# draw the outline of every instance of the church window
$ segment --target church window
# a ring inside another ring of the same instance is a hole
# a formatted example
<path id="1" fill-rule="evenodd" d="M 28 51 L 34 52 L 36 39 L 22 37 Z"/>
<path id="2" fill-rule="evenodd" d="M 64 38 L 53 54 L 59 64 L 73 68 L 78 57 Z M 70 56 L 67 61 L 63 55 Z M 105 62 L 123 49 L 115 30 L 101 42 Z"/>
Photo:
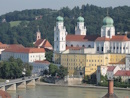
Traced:
<path id="1" fill-rule="evenodd" d="M 109 29 L 107 35 L 110 36 L 110 31 Z"/>

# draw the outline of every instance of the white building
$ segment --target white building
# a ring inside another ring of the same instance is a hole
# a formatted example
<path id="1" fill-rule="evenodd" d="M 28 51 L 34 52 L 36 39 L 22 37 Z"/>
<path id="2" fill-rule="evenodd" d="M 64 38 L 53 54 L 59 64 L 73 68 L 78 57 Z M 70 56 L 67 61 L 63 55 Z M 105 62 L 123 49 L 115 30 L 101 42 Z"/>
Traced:
<path id="1" fill-rule="evenodd" d="M 109 63 L 108 66 L 117 66 L 122 70 L 126 70 L 126 64 L 124 63 Z"/>
<path id="2" fill-rule="evenodd" d="M 118 67 L 120 66 L 108 66 L 107 72 L 107 76 L 108 80 L 110 80 L 114 78 L 114 74 L 119 70 L 122 70 Z"/>
<path id="3" fill-rule="evenodd" d="M 130 39 L 125 35 L 115 35 L 115 31 L 114 22 L 112 18 L 108 16 L 103 19 L 103 26 L 101 28 L 101 36 L 92 36 L 86 35 L 87 31 L 86 27 L 84 25 L 84 18 L 80 16 L 79 18 L 78 16 L 77 26 L 75 28 L 75 35 L 73 35 L 67 34 L 66 29 L 64 25 L 64 21 L 63 17 L 59 16 L 57 18 L 56 28 L 55 26 L 54 31 L 54 53 L 53 55 L 55 59 L 55 53 L 61 53 L 65 51 L 65 50 L 70 48 L 73 47 L 91 48 L 93 51 L 91 52 L 90 50 L 90 53 L 114 53 L 125 54 L 129 54 L 130 52 Z"/>
<path id="4" fill-rule="evenodd" d="M 46 59 L 45 56 L 45 52 L 44 48 L 17 48 L 13 47 L 15 48 L 4 49 L 6 50 L 2 51 L 1 58 L 3 60 L 8 60 L 11 56 L 15 58 L 15 59 L 19 58 L 24 62 L 30 62 L 28 63 L 36 61 L 41 61 Z"/>
<path id="5" fill-rule="evenodd" d="M 127 55 L 126 56 L 126 70 L 130 70 L 130 54 L 129 54 Z"/>
<path id="6" fill-rule="evenodd" d="M 50 62 L 49 62 L 45 60 L 43 61 L 37 61 L 30 63 L 33 67 L 32 74 L 37 74 L 38 75 L 43 74 L 46 69 L 49 73 L 49 68 Z"/>
<path id="7" fill-rule="evenodd" d="M 122 77 L 121 78 L 122 82 L 126 82 L 130 83 L 130 69 L 129 71 L 127 70 L 128 71 L 120 70 L 118 71 L 114 74 L 115 79 L 116 78 Z"/>

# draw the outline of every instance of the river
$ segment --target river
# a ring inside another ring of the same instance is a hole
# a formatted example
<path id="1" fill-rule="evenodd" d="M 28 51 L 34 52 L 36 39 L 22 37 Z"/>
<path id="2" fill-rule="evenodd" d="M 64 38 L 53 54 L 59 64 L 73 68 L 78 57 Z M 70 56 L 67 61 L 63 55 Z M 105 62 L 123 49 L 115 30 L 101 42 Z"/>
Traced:
<path id="1" fill-rule="evenodd" d="M 18 94 L 19 96 L 20 94 L 21 98 L 101 98 L 107 93 L 107 89 L 103 90 L 105 89 L 98 89 L 82 88 L 69 87 L 53 86 L 47 86 L 41 85 L 37 85 L 34 87 L 28 87 L 25 89 L 18 89 L 18 90 L 14 92 L 15 91 L 7 91 L 11 94 L 12 98 L 17 98 Z M 120 90 L 114 90 L 114 91 L 119 98 L 130 98 L 130 91 Z"/>

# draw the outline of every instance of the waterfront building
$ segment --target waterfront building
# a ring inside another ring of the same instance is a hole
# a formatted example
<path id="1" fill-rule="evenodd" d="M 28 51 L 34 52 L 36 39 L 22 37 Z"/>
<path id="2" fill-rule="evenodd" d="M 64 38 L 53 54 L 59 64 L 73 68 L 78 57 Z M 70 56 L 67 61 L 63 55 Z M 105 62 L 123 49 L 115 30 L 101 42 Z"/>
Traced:
<path id="1" fill-rule="evenodd" d="M 118 70 L 122 70 L 118 67 L 120 66 L 108 66 L 107 73 L 107 78 L 108 80 L 113 79 L 114 79 L 114 75 Z"/>
<path id="2" fill-rule="evenodd" d="M 129 54 L 130 52 L 130 41 L 127 37 L 126 35 L 115 35 L 115 31 L 114 22 L 112 18 L 108 16 L 103 19 L 103 25 L 101 28 L 101 36 L 95 35 L 97 36 L 91 36 L 87 35 L 87 29 L 84 25 L 84 18 L 80 16 L 80 17 L 77 18 L 77 25 L 75 28 L 75 34 L 73 35 L 68 34 L 64 25 L 64 21 L 63 17 L 59 16 L 57 18 L 56 27 L 54 27 L 54 44 L 53 59 L 54 63 L 63 65 L 64 66 L 68 68 L 69 75 L 80 74 L 89 75 L 96 74 L 97 68 L 97 66 L 105 65 L 106 66 L 113 63 L 121 64 L 125 64 L 126 53 L 127 54 Z"/>
<path id="3" fill-rule="evenodd" d="M 13 47 L 15 48 L 4 49 L 6 50 L 2 51 L 1 58 L 3 60 L 7 60 L 11 57 L 14 57 L 15 59 L 20 58 L 23 62 L 27 62 L 30 63 L 36 61 L 42 61 L 46 59 L 45 56 L 45 49 L 43 48 L 19 48 Z"/>
<path id="4" fill-rule="evenodd" d="M 36 48 L 44 48 L 46 50 L 51 50 L 52 52 L 53 48 L 52 46 L 47 39 L 42 39 L 41 37 L 41 33 L 38 28 L 38 31 L 36 33 L 36 41 L 34 42 L 33 43 Z"/>
<path id="5" fill-rule="evenodd" d="M 44 61 L 37 61 L 30 63 L 33 67 L 32 74 L 42 75 L 46 69 L 49 73 L 49 68 L 50 62 L 46 60 L 42 60 Z"/>
<path id="6" fill-rule="evenodd" d="M 120 77 L 122 81 L 123 82 L 130 83 L 130 70 L 118 70 L 114 75 L 115 78 L 119 78 Z"/>
<path id="7" fill-rule="evenodd" d="M 126 56 L 126 70 L 130 70 L 130 54 L 129 54 L 127 55 Z"/>

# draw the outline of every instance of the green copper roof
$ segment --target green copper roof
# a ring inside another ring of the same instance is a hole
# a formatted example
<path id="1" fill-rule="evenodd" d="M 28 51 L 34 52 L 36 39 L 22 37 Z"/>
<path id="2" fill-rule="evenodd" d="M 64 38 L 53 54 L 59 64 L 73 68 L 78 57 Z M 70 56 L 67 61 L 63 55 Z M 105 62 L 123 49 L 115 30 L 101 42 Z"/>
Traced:
<path id="1" fill-rule="evenodd" d="M 84 22 L 84 18 L 80 16 L 80 17 L 77 18 L 77 21 L 80 22 Z"/>
<path id="2" fill-rule="evenodd" d="M 55 19 L 59 22 L 63 22 L 64 18 L 63 20 L 63 17 L 59 16 Z"/>
<path id="3" fill-rule="evenodd" d="M 103 19 L 103 25 L 106 26 L 113 26 L 114 21 L 113 20 L 111 17 L 107 16 Z"/>

